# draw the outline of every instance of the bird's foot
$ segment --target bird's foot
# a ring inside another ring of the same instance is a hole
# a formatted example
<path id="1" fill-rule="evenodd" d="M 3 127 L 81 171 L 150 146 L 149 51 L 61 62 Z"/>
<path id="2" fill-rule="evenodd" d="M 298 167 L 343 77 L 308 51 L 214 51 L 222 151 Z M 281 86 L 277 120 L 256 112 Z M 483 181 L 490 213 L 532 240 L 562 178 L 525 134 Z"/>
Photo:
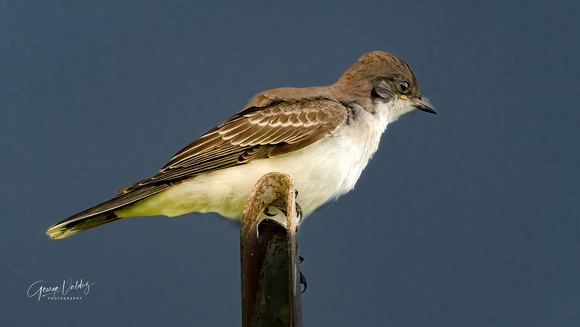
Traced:
<path id="1" fill-rule="evenodd" d="M 266 207 L 265 211 L 264 209 L 264 214 L 269 217 L 274 217 L 278 214 L 274 213 L 271 213 L 270 210 L 271 207 Z"/>

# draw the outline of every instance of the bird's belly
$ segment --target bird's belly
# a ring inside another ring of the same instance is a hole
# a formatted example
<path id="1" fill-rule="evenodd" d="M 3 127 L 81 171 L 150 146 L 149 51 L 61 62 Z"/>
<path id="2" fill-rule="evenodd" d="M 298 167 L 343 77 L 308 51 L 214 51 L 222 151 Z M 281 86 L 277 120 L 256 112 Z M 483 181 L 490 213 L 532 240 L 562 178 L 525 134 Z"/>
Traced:
<path id="1" fill-rule="evenodd" d="M 247 200 L 255 184 L 260 177 L 270 172 L 282 172 L 291 176 L 298 191 L 297 200 L 306 216 L 325 203 L 351 190 L 377 146 L 364 147 L 339 137 L 332 137 L 288 155 L 265 159 L 258 159 L 246 164 L 200 175 L 173 186 L 169 189 L 135 204 L 116 213 L 121 216 L 163 215 L 176 216 L 191 212 L 215 212 L 227 218 L 240 219 Z"/>

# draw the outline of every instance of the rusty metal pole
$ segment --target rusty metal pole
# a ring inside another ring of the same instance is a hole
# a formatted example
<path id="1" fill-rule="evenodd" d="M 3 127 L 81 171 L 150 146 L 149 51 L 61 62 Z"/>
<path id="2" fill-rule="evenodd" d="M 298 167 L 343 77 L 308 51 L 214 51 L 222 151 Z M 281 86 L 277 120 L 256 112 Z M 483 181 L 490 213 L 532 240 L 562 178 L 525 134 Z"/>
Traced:
<path id="1" fill-rule="evenodd" d="M 263 176 L 256 184 L 246 205 L 242 219 L 240 237 L 242 298 L 242 327 L 273 326 L 284 326 L 301 327 L 301 297 L 300 273 L 298 265 L 297 244 L 295 237 L 297 222 L 295 198 L 295 191 L 291 177 L 282 173 L 270 173 Z"/>

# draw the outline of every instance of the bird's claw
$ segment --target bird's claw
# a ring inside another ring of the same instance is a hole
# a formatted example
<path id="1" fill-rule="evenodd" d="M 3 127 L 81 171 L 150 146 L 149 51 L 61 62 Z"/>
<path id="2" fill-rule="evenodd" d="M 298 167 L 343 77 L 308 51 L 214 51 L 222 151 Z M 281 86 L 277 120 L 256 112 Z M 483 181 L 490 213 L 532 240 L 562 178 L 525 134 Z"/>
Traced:
<path id="1" fill-rule="evenodd" d="M 299 271 L 300 273 L 300 284 L 304 286 L 304 287 L 301 291 L 301 293 L 304 293 L 306 291 L 307 287 L 307 282 L 305 276 L 301 273 L 303 272 Z M 304 258 L 300 256 L 299 257 L 299 264 L 303 262 L 304 260 Z"/>
<path id="2" fill-rule="evenodd" d="M 299 224 L 302 220 L 303 216 L 303 212 L 300 205 L 298 203 L 294 204 L 296 205 L 296 211 Z"/>
<path id="3" fill-rule="evenodd" d="M 302 220 L 303 216 L 303 211 L 301 207 L 298 203 L 299 202 L 295 202 L 295 207 L 298 220 L 299 224 Z M 298 190 L 295 190 L 295 200 L 298 196 Z"/>

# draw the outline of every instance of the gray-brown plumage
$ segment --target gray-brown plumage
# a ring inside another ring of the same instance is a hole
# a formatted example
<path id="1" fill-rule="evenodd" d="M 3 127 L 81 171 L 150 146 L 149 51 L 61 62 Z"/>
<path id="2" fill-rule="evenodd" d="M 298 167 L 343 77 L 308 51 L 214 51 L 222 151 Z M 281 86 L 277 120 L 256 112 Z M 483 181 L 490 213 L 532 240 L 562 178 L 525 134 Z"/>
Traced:
<path id="1" fill-rule="evenodd" d="M 165 191 L 185 181 L 190 181 L 200 175 L 246 164 L 256 160 L 286 156 L 316 143 L 332 135 L 350 119 L 356 119 L 357 111 L 364 110 L 372 112 L 374 106 L 373 101 L 391 101 L 383 97 L 395 97 L 398 93 L 391 90 L 395 86 L 390 80 L 402 78 L 409 84 L 409 92 L 401 96 L 421 99 L 415 77 L 407 64 L 392 55 L 382 52 L 374 52 L 365 55 L 356 63 L 332 86 L 303 88 L 282 88 L 266 91 L 257 95 L 243 108 L 229 119 L 203 135 L 173 156 L 168 164 L 163 167 L 159 173 L 148 179 L 123 187 L 115 198 L 72 216 L 52 226 L 46 233 L 53 238 L 63 238 L 93 227 L 119 219 L 115 211 Z M 416 102 L 412 105 L 419 109 L 434 112 L 427 104 Z"/>

